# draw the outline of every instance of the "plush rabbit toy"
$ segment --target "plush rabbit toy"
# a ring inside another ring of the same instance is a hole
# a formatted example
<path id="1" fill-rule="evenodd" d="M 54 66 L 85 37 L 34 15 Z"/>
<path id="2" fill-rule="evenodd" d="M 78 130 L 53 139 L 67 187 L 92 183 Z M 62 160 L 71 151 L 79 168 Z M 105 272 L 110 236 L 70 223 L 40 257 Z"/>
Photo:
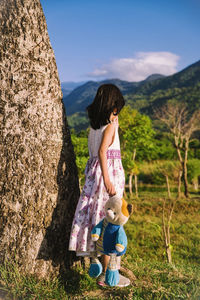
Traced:
<path id="1" fill-rule="evenodd" d="M 91 236 L 93 241 L 96 242 L 96 250 L 102 254 L 110 255 L 110 262 L 106 272 L 106 276 L 105 283 L 111 286 L 116 286 L 119 281 L 119 272 L 116 265 L 116 256 L 121 256 L 126 252 L 127 244 L 127 237 L 125 232 L 123 226 L 128 220 L 133 210 L 132 205 L 127 203 L 124 199 L 119 197 L 116 195 L 109 198 L 105 206 L 105 218 L 98 223 L 92 230 Z M 97 277 L 101 274 L 102 270 L 102 266 L 97 257 L 93 257 L 92 262 L 90 266 L 89 275 L 92 277 Z"/>

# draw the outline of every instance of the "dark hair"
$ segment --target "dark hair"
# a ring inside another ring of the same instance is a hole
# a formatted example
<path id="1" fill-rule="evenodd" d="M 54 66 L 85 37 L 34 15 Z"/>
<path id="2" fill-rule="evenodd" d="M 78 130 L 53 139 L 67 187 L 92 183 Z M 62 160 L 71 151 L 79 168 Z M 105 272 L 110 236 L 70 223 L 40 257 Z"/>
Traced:
<path id="1" fill-rule="evenodd" d="M 114 109 L 117 109 L 118 114 L 125 104 L 125 101 L 118 87 L 112 84 L 102 84 L 98 89 L 95 97 L 92 103 L 87 107 L 88 115 L 90 122 L 90 124 L 93 129 L 98 129 L 102 126 L 107 124 L 110 123 L 110 119 L 109 121 L 110 115 Z"/>

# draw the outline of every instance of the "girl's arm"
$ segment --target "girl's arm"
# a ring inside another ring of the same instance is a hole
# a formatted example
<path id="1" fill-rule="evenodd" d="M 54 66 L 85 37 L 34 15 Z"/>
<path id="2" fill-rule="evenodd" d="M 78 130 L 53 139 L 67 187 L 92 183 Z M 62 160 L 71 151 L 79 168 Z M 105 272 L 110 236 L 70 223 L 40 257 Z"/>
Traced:
<path id="1" fill-rule="evenodd" d="M 112 196 L 116 194 L 115 188 L 111 182 L 109 177 L 107 165 L 107 152 L 108 148 L 112 143 L 114 138 L 115 130 L 115 124 L 109 124 L 106 128 L 103 135 L 100 147 L 99 148 L 99 153 L 98 151 L 99 156 L 100 164 L 104 181 L 104 184 L 109 195 Z"/>

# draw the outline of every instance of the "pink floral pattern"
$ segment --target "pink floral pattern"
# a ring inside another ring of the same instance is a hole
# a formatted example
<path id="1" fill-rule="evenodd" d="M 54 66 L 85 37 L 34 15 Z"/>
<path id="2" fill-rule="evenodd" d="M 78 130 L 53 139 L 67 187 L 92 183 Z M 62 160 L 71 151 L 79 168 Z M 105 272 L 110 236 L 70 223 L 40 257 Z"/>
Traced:
<path id="1" fill-rule="evenodd" d="M 72 225 L 69 246 L 69 250 L 79 252 L 83 252 L 87 253 L 95 250 L 95 245 L 91 238 L 91 231 L 94 226 L 105 216 L 104 210 L 105 204 L 109 197 L 104 185 L 101 169 L 98 157 L 94 157 L 89 159 L 85 169 L 85 173 L 86 177 L 84 186 L 78 202 L 75 214 Z M 121 197 L 123 196 L 125 177 L 123 168 L 119 149 L 111 149 L 107 151 L 107 163 L 110 180 L 113 184 L 115 188 L 117 194 Z"/>

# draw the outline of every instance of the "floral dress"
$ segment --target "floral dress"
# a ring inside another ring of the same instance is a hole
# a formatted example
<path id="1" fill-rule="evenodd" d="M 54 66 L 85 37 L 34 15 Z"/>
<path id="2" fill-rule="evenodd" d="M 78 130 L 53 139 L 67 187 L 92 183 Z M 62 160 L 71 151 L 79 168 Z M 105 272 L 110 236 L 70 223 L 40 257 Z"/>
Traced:
<path id="1" fill-rule="evenodd" d="M 76 251 L 76 255 L 90 255 L 90 252 L 95 251 L 95 245 L 91 238 L 91 230 L 105 215 L 104 209 L 106 201 L 108 200 L 109 196 L 105 188 L 102 173 L 98 156 L 98 152 L 106 125 L 96 130 L 90 128 L 88 139 L 88 145 L 90 157 L 86 165 L 85 174 L 86 177 L 84 186 L 77 205 L 73 221 L 72 226 L 69 244 L 69 250 Z M 118 122 L 115 125 L 115 136 L 113 142 L 107 151 L 107 162 L 108 172 L 110 180 L 114 186 L 117 194 L 122 198 L 125 180 L 124 172 L 121 160 L 119 136 L 118 133 Z"/>

